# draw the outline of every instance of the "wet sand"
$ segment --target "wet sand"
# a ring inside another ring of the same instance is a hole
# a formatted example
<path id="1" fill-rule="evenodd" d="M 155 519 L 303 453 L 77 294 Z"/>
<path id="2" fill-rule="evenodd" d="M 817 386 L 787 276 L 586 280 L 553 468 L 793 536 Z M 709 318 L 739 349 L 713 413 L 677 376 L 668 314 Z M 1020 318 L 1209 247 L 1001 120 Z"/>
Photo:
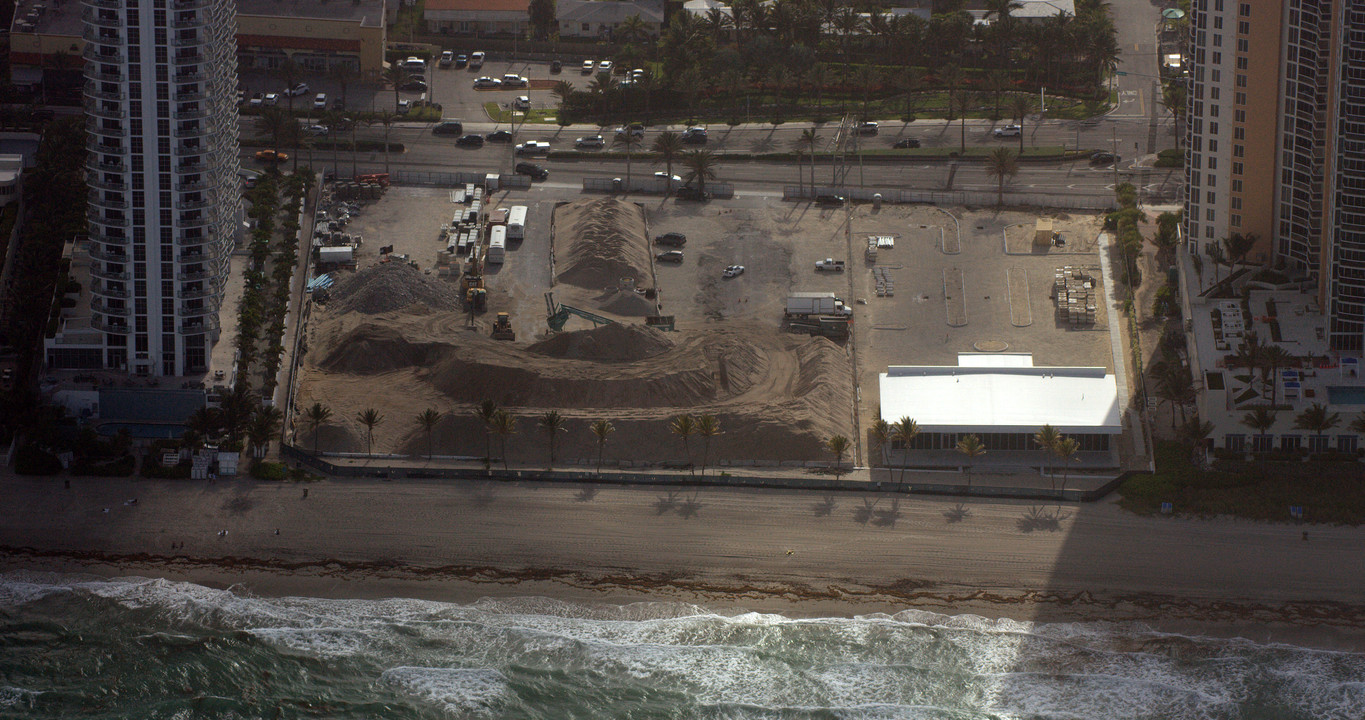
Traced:
<path id="1" fill-rule="evenodd" d="M 932 498 L 719 489 L 676 491 L 640 487 L 429 481 L 330 480 L 312 484 L 74 479 L 66 490 L 62 479 L 0 478 L 0 568 L 162 577 L 270 595 L 337 597 L 412 597 L 457 602 L 500 596 L 544 596 L 583 602 L 683 601 L 725 612 L 752 610 L 799 616 L 858 615 L 907 609 L 1042 621 L 1140 621 L 1175 632 L 1234 636 L 1328 647 L 1365 649 L 1365 529 L 1338 527 L 1302 527 L 1240 521 L 1136 517 L 1108 502 L 1080 505 Z"/>

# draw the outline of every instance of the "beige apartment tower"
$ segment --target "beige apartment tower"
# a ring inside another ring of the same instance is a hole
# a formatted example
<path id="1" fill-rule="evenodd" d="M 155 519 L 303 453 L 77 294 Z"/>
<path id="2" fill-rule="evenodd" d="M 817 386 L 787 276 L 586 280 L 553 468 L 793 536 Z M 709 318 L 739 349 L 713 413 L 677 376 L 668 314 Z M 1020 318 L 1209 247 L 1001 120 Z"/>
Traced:
<path id="1" fill-rule="evenodd" d="M 1219 254 L 1221 238 L 1238 233 L 1258 239 L 1247 260 L 1282 270 L 1316 285 L 1319 306 L 1327 316 L 1331 348 L 1352 355 L 1365 350 L 1365 2 L 1346 0 L 1193 0 L 1189 37 L 1188 148 L 1185 228 L 1191 251 L 1209 257 Z"/>

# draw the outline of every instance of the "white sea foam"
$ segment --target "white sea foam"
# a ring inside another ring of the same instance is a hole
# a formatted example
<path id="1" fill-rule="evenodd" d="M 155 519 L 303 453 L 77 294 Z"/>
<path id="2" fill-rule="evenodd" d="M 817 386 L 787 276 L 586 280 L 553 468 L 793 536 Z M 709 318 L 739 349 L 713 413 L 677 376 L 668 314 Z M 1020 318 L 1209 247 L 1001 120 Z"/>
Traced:
<path id="1" fill-rule="evenodd" d="M 0 708 L 8 708 L 31 707 L 34 701 L 40 693 L 35 691 L 17 687 L 0 685 Z"/>
<path id="2" fill-rule="evenodd" d="M 426 702 L 433 703 L 446 712 L 464 716 L 480 716 L 493 717 L 512 697 L 506 679 L 498 670 L 483 668 L 449 668 L 397 667 L 385 671 L 381 677 L 382 681 Z"/>

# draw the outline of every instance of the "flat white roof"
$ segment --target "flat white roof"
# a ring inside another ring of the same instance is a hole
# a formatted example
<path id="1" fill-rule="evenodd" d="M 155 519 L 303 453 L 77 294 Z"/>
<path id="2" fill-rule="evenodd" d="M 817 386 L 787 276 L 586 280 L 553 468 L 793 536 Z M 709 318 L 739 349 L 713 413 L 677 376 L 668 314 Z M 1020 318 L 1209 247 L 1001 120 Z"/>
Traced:
<path id="1" fill-rule="evenodd" d="M 1116 378 L 1103 367 L 1033 367 L 1031 355 L 962 353 L 957 366 L 892 366 L 880 376 L 880 404 L 882 417 L 893 423 L 904 416 L 914 419 L 922 430 L 932 432 L 1033 432 L 1047 423 L 1064 433 L 1121 434 L 1122 427 Z"/>

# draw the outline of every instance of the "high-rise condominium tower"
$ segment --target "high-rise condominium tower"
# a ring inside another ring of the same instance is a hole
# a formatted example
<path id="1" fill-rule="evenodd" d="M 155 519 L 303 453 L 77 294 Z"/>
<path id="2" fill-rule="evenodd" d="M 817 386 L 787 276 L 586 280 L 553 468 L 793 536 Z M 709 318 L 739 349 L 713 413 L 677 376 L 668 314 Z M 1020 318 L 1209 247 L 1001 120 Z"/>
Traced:
<path id="1" fill-rule="evenodd" d="M 84 0 L 86 95 L 89 147 L 88 168 L 90 253 L 92 261 L 92 324 L 105 334 L 104 366 L 152 375 L 190 375 L 205 371 L 209 351 L 218 338 L 220 309 L 240 210 L 237 143 L 235 16 L 232 0 Z"/>
<path id="2" fill-rule="evenodd" d="M 1234 233 L 1255 235 L 1258 242 L 1248 258 L 1309 277 L 1316 282 L 1319 305 L 1327 315 L 1330 346 L 1337 350 L 1357 353 L 1365 349 L 1365 3 L 1358 0 L 1193 0 L 1190 30 L 1190 66 L 1186 230 L 1194 249 L 1207 255 L 1209 246 Z"/>

